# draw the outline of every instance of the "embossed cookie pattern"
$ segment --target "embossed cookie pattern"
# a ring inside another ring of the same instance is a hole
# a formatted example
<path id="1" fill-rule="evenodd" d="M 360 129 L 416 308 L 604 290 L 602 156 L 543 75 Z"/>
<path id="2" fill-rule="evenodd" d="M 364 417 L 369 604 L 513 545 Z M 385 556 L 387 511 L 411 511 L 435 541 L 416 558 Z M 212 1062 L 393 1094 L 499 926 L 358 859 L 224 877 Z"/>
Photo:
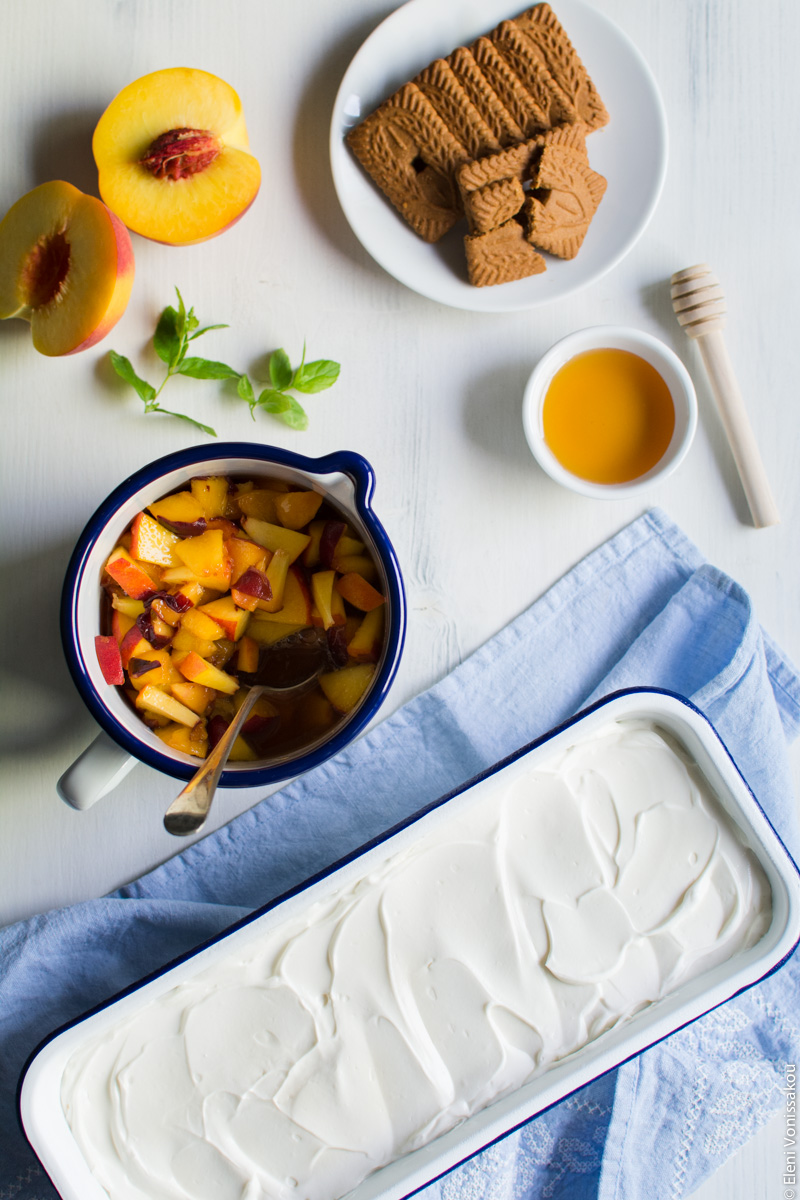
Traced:
<path id="1" fill-rule="evenodd" d="M 524 133 L 484 75 L 470 50 L 465 47 L 458 47 L 447 59 L 448 63 L 473 103 L 492 130 L 502 148 L 524 140 Z"/>
<path id="2" fill-rule="evenodd" d="M 545 64 L 574 104 L 581 120 L 591 130 L 600 128 L 608 122 L 609 116 L 592 81 L 566 33 L 549 4 L 543 1 L 516 18 L 513 22 L 521 32 L 530 38 Z"/>
<path id="3" fill-rule="evenodd" d="M 526 201 L 526 215 L 528 219 L 527 239 L 536 247 L 564 259 L 574 258 L 582 244 L 590 223 L 606 190 L 606 180 L 594 171 L 570 149 L 555 144 L 544 148 L 534 181 L 534 189 Z"/>
<path id="4" fill-rule="evenodd" d="M 448 63 L 442 59 L 437 59 L 413 81 L 425 96 L 454 135 L 465 147 L 473 158 L 477 158 L 501 149 L 501 144 L 472 101 Z"/>
<path id="5" fill-rule="evenodd" d="M 427 242 L 436 242 L 465 215 L 469 231 L 464 240 L 469 280 L 477 286 L 488 286 L 542 272 L 547 266 L 539 250 L 567 260 L 577 255 L 607 184 L 590 166 L 585 137 L 608 122 L 608 114 L 580 58 L 549 4 L 540 3 L 445 57 L 439 58 L 386 99 L 375 111 L 347 134 L 346 140 L 358 161 L 414 231 Z"/>
<path id="6" fill-rule="evenodd" d="M 541 273 L 547 268 L 544 259 L 527 241 L 523 228 L 516 220 L 512 219 L 489 232 L 465 236 L 465 247 L 469 279 L 474 286 L 483 287 L 517 280 Z"/>
<path id="7" fill-rule="evenodd" d="M 523 211 L 526 201 L 526 196 L 522 185 L 518 179 L 512 177 L 488 183 L 468 193 L 464 198 L 464 207 L 470 233 L 485 233 L 501 225 Z"/>
<path id="8" fill-rule="evenodd" d="M 348 143 L 359 161 L 413 229 L 426 241 L 435 242 L 460 218 L 462 210 L 458 189 L 454 184 L 454 171 L 460 163 L 470 159 L 469 151 L 454 136 L 422 92 L 412 83 L 408 83 L 386 101 L 348 135 Z"/>

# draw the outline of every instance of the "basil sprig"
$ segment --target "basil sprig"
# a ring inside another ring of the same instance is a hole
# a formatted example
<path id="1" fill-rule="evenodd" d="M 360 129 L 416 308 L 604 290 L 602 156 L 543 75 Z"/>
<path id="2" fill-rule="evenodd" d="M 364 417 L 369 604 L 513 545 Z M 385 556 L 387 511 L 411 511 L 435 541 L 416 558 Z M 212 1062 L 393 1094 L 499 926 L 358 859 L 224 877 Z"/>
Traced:
<path id="1" fill-rule="evenodd" d="M 270 385 L 256 397 L 254 386 L 248 376 L 219 361 L 189 355 L 190 343 L 210 331 L 229 327 L 223 323 L 201 327 L 193 307 L 187 310 L 180 292 L 176 287 L 179 307 L 167 306 L 160 315 L 153 339 L 153 345 L 157 355 L 166 366 L 166 374 L 157 388 L 139 376 L 128 358 L 112 350 L 109 358 L 116 374 L 132 387 L 143 402 L 146 413 L 157 412 L 186 421 L 210 436 L 217 437 L 216 430 L 186 414 L 163 408 L 158 399 L 169 378 L 177 374 L 196 379 L 237 381 L 237 395 L 248 404 L 253 420 L 257 407 L 281 420 L 293 429 L 304 430 L 308 425 L 307 413 L 297 399 L 288 393 L 292 391 L 313 394 L 330 388 L 339 376 L 340 365 L 332 360 L 323 359 L 305 363 L 305 346 L 300 366 L 294 370 L 284 349 L 273 351 L 268 362 Z"/>
<path id="2" fill-rule="evenodd" d="M 296 398 L 288 394 L 292 390 L 308 394 L 318 393 L 332 386 L 340 374 L 340 365 L 332 360 L 323 359 L 310 363 L 305 363 L 305 346 L 301 363 L 295 371 L 292 367 L 286 351 L 280 348 L 270 355 L 268 370 L 272 386 L 263 390 L 256 401 L 251 402 L 251 415 L 256 404 L 266 412 L 276 416 L 294 429 L 303 430 L 308 427 L 308 418 L 304 408 Z"/>

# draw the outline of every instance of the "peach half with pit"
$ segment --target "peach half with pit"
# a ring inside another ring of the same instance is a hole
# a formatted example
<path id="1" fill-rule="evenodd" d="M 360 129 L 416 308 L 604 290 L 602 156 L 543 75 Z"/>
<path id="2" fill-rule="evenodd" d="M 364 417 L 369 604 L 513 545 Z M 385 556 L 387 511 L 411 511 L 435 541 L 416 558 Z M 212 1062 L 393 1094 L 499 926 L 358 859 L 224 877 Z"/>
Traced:
<path id="1" fill-rule="evenodd" d="M 251 155 L 241 102 L 235 90 L 217 76 L 204 71 L 183 67 L 156 71 L 129 84 L 114 99 L 99 120 L 93 138 L 93 152 L 99 175 L 99 190 L 104 201 L 132 231 L 160 243 L 186 245 L 204 241 L 223 232 L 243 215 L 258 194 L 262 174 L 257 159 Z"/>
<path id="2" fill-rule="evenodd" d="M 46 356 L 61 356 L 87 349 L 104 338 L 124 312 L 130 296 L 134 275 L 134 258 L 129 234 L 121 220 L 98 199 L 83 193 L 65 181 L 51 181 L 34 188 L 14 204 L 0 223 L 0 319 L 17 317 L 30 322 L 34 348 Z"/>

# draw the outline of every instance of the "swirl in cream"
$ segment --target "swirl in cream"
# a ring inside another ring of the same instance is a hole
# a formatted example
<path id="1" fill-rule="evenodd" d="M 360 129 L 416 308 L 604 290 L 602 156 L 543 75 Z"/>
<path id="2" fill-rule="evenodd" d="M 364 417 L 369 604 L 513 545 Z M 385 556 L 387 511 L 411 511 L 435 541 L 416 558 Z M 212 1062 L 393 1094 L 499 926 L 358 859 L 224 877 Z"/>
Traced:
<path id="1" fill-rule="evenodd" d="M 768 880 L 695 769 L 665 736 L 648 723 L 623 720 L 583 739 L 547 762 L 454 803 L 451 817 L 420 828 L 420 836 L 352 882 L 331 889 L 302 914 L 281 918 L 280 907 L 221 959 L 87 1042 L 72 1055 L 62 1080 L 62 1103 L 73 1134 L 98 1180 L 114 1200 L 285 1200 L 330 1200 L 350 1190 L 372 1170 L 426 1143 L 688 980 L 758 941 L 770 921 Z"/>

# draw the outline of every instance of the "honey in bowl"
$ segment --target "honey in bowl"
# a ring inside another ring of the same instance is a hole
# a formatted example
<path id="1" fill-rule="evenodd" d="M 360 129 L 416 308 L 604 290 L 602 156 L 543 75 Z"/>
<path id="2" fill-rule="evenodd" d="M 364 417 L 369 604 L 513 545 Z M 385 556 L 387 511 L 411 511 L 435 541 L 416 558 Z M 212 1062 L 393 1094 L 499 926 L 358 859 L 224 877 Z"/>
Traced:
<path id="1" fill-rule="evenodd" d="M 658 463 L 670 445 L 675 426 L 675 411 L 669 388 L 658 371 L 641 357 L 629 351 L 613 348 L 600 348 L 578 353 L 556 372 L 547 389 L 542 412 L 544 441 L 561 466 L 577 477 L 592 483 L 610 485 L 626 483 L 643 476 Z"/>

